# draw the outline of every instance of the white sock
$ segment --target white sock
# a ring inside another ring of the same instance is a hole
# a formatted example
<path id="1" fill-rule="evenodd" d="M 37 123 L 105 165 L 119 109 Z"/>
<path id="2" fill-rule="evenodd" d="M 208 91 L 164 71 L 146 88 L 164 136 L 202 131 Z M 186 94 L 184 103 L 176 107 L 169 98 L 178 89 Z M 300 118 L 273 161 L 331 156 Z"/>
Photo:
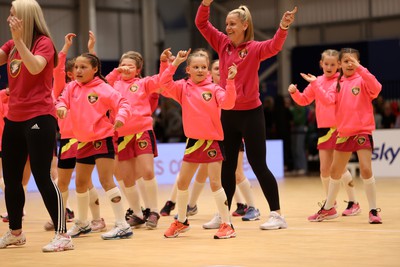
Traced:
<path id="1" fill-rule="evenodd" d="M 112 207 L 115 218 L 116 223 L 118 223 L 127 224 L 125 220 L 125 213 L 123 205 L 121 200 L 121 193 L 118 187 L 115 187 L 105 192 L 110 201 L 111 207 Z M 113 199 L 117 200 L 115 203 L 113 200 Z M 119 202 L 118 199 L 118 198 L 120 198 Z"/>
<path id="2" fill-rule="evenodd" d="M 143 218 L 143 215 L 140 203 L 139 197 L 139 193 L 136 185 L 135 185 L 131 187 L 126 187 L 126 197 L 130 207 L 133 210 L 134 214 L 140 218 Z"/>
<path id="3" fill-rule="evenodd" d="M 157 212 L 158 214 L 158 187 L 156 177 L 152 177 L 154 178 L 150 180 L 144 180 L 145 188 L 148 198 L 148 206 L 146 207 L 150 208 L 150 211 Z"/>
<path id="4" fill-rule="evenodd" d="M 245 202 L 242 197 L 242 195 L 238 186 L 238 184 L 236 184 L 236 187 L 235 192 L 233 197 L 236 203 L 239 203 L 244 204 Z"/>
<path id="5" fill-rule="evenodd" d="M 247 178 L 237 185 L 237 186 L 239 189 L 245 200 L 245 202 L 248 206 L 255 207 L 255 202 L 254 195 L 251 188 L 251 184 L 249 180 Z"/>
<path id="6" fill-rule="evenodd" d="M 76 193 L 77 199 L 77 203 L 78 207 L 77 212 L 78 210 L 77 219 L 79 222 L 84 223 L 88 222 L 87 217 L 89 206 L 89 191 L 87 191 L 83 193 Z"/>
<path id="7" fill-rule="evenodd" d="M 181 190 L 177 189 L 177 205 L 178 217 L 178 221 L 182 222 L 182 223 L 186 221 L 187 205 L 189 197 L 189 190 Z"/>
<path id="8" fill-rule="evenodd" d="M 89 191 L 89 205 L 91 212 L 93 221 L 94 220 L 99 220 L 101 219 L 100 210 L 100 206 L 98 193 L 96 188 L 94 187 L 92 187 Z"/>
<path id="9" fill-rule="evenodd" d="M 341 176 L 341 179 L 340 179 L 347 193 L 349 199 L 348 200 L 352 202 L 357 203 L 356 199 L 355 192 L 354 184 L 352 176 L 349 170 L 345 170 L 347 171 Z"/>
<path id="10" fill-rule="evenodd" d="M 365 191 L 369 205 L 369 209 L 376 209 L 376 184 L 374 176 L 369 177 L 371 178 L 366 179 L 362 179 L 364 184 Z"/>
<path id="11" fill-rule="evenodd" d="M 320 176 L 324 192 L 325 192 L 325 196 L 327 197 L 328 196 L 328 192 L 329 186 L 330 176 L 326 177 L 323 177 L 322 175 Z"/>
<path id="12" fill-rule="evenodd" d="M 191 190 L 190 198 L 188 204 L 190 207 L 194 207 L 196 205 L 200 195 L 204 188 L 205 184 L 206 183 L 199 183 L 199 182 L 195 180 L 193 183 Z"/>
<path id="13" fill-rule="evenodd" d="M 124 182 L 122 178 L 121 180 L 117 180 L 118 185 L 123 196 L 124 197 L 126 197 L 126 187 Z"/>
<path id="14" fill-rule="evenodd" d="M 137 184 L 138 191 L 142 200 L 143 200 L 144 206 L 145 208 L 149 207 L 149 203 L 147 192 L 145 186 L 144 180 L 142 176 L 141 179 L 140 177 L 136 182 L 136 186 Z"/>
<path id="15" fill-rule="evenodd" d="M 227 198 L 224 190 L 221 186 L 221 188 L 214 192 L 212 192 L 214 198 L 216 203 L 219 214 L 223 223 L 226 223 L 230 225 L 230 219 L 229 210 L 227 204 Z"/>
<path id="16" fill-rule="evenodd" d="M 340 179 L 336 180 L 331 178 L 329 184 L 329 186 L 327 198 L 325 204 L 324 209 L 328 210 L 334 207 L 334 203 L 337 197 L 337 195 L 340 189 L 340 185 L 341 183 Z"/>

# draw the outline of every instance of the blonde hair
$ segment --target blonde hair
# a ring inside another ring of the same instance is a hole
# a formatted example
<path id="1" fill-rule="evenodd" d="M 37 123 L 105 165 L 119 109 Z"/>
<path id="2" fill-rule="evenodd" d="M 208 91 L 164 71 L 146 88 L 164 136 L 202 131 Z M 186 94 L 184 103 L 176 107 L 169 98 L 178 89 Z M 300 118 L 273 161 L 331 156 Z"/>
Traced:
<path id="1" fill-rule="evenodd" d="M 238 16 L 242 23 L 243 23 L 247 22 L 248 26 L 245 32 L 244 41 L 245 42 L 252 40 L 254 40 L 254 28 L 251 14 L 249 10 L 246 5 L 242 5 L 238 8 L 233 10 L 228 13 L 228 15 L 235 14 Z"/>
<path id="2" fill-rule="evenodd" d="M 136 68 L 140 70 L 140 72 L 143 68 L 144 63 L 142 55 L 138 52 L 134 51 L 128 51 L 122 55 L 120 59 L 119 64 L 121 64 L 122 60 L 125 59 L 130 59 L 134 60 L 136 64 Z"/>
<path id="3" fill-rule="evenodd" d="M 332 49 L 326 49 L 328 50 L 324 50 L 321 54 L 321 60 L 323 61 L 326 56 L 333 56 L 339 58 L 339 51 Z"/>
<path id="4" fill-rule="evenodd" d="M 35 41 L 39 36 L 43 35 L 50 38 L 53 44 L 54 53 L 54 67 L 56 67 L 58 63 L 57 51 L 54 45 L 54 42 L 52 38 L 44 17 L 42 10 L 38 3 L 34 0 L 14 0 L 11 4 L 15 11 L 15 15 L 18 19 L 22 20 L 23 26 L 22 40 L 29 50 L 31 50 Z M 14 47 L 11 52 L 11 56 L 16 52 L 16 48 Z"/>

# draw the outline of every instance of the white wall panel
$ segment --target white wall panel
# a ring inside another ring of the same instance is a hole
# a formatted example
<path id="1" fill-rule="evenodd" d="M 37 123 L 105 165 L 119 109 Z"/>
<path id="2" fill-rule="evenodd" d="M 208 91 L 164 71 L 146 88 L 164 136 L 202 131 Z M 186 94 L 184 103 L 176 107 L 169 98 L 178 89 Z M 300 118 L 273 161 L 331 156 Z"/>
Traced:
<path id="1" fill-rule="evenodd" d="M 96 20 L 97 22 L 97 34 L 96 41 L 98 52 L 99 58 L 106 60 L 112 60 L 119 59 L 122 53 L 119 48 L 119 18 L 117 13 L 113 12 L 108 12 L 98 11 Z"/>
<path id="2" fill-rule="evenodd" d="M 372 16 L 376 17 L 380 17 L 387 16 L 395 15 L 399 16 L 400 12 L 400 1 L 398 0 L 372 0 Z"/>

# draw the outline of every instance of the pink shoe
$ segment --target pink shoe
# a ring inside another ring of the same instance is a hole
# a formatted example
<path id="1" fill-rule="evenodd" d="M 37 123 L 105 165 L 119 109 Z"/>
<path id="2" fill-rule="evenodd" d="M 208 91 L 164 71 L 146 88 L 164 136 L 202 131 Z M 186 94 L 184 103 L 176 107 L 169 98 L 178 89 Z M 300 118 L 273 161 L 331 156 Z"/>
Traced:
<path id="1" fill-rule="evenodd" d="M 381 209 L 372 209 L 371 211 L 370 209 L 369 216 L 369 223 L 372 224 L 382 224 L 382 220 L 379 214 L 380 210 Z"/>
<path id="2" fill-rule="evenodd" d="M 320 222 L 324 220 L 328 220 L 333 219 L 338 217 L 339 215 L 334 207 L 328 210 L 326 210 L 322 207 L 317 213 L 313 215 L 308 217 L 308 220 L 311 222 Z"/>
<path id="3" fill-rule="evenodd" d="M 342 216 L 353 216 L 358 214 L 362 211 L 361 210 L 359 203 L 356 203 L 352 201 L 349 201 L 348 204 L 347 208 L 342 212 Z"/>

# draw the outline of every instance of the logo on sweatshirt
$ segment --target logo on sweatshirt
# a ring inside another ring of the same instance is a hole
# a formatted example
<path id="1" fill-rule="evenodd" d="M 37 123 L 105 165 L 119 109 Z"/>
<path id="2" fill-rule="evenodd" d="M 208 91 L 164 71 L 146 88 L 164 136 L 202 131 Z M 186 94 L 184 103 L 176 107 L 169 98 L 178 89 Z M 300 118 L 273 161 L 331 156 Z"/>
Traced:
<path id="1" fill-rule="evenodd" d="M 360 137 L 357 139 L 357 143 L 360 145 L 362 145 L 366 142 L 366 138 L 364 137 Z"/>
<path id="2" fill-rule="evenodd" d="M 133 93 L 137 92 L 139 87 L 137 84 L 134 84 L 130 86 L 129 90 Z"/>
<path id="3" fill-rule="evenodd" d="M 102 141 L 94 141 L 93 143 L 93 147 L 97 150 L 101 148 L 102 146 Z"/>
<path id="4" fill-rule="evenodd" d="M 358 87 L 353 87 L 352 90 L 353 95 L 358 95 L 360 92 L 360 88 Z"/>
<path id="5" fill-rule="evenodd" d="M 98 95 L 95 93 L 90 93 L 88 96 L 88 101 L 92 104 L 96 103 L 98 99 Z"/>
<path id="6" fill-rule="evenodd" d="M 142 150 L 146 149 L 148 146 L 148 142 L 145 140 L 140 140 L 138 143 L 139 148 Z"/>
<path id="7" fill-rule="evenodd" d="M 202 98 L 206 101 L 208 102 L 209 101 L 212 99 L 212 93 L 210 92 L 203 92 L 202 94 Z"/>
<path id="8" fill-rule="evenodd" d="M 211 158 L 215 158 L 217 154 L 217 151 L 215 149 L 211 149 L 207 151 L 207 155 Z"/>
<path id="9" fill-rule="evenodd" d="M 239 56 L 242 60 L 243 59 L 247 56 L 248 52 L 249 51 L 245 48 L 239 51 Z"/>
<path id="10" fill-rule="evenodd" d="M 9 65 L 10 72 L 10 76 L 13 78 L 17 77 L 21 70 L 21 68 L 22 60 L 15 59 L 11 61 Z"/>

